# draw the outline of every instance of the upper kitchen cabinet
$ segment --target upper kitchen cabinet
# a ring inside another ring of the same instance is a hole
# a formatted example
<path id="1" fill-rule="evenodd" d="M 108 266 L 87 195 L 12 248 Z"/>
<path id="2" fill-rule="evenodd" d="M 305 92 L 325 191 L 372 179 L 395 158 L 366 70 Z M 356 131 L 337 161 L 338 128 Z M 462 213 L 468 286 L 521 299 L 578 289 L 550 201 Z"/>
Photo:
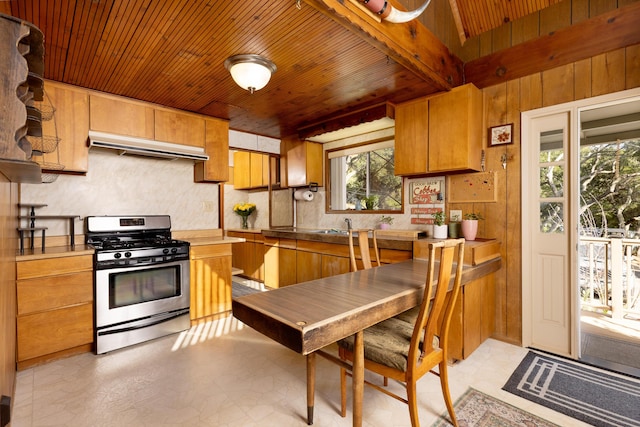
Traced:
<path id="1" fill-rule="evenodd" d="M 298 187 L 307 186 L 313 183 L 323 187 L 323 151 L 322 144 L 308 141 L 300 141 L 297 137 L 282 139 L 283 154 L 286 156 L 287 181 L 286 185 L 290 187 Z"/>
<path id="2" fill-rule="evenodd" d="M 395 137 L 394 160 L 394 173 L 401 176 L 425 173 L 428 168 L 429 120 L 429 102 L 427 96 L 397 105 L 395 109 Z"/>
<path id="3" fill-rule="evenodd" d="M 193 114 L 183 113 L 171 110 L 155 109 L 155 127 L 154 140 L 184 145 L 188 145 L 205 148 L 205 119 L 201 116 L 197 116 Z"/>
<path id="4" fill-rule="evenodd" d="M 153 140 L 155 132 L 154 123 L 154 109 L 152 105 L 130 100 L 120 97 L 91 93 L 90 96 L 90 130 Z"/>
<path id="5" fill-rule="evenodd" d="M 58 137 L 57 151 L 43 152 L 42 156 L 34 156 L 35 161 L 42 164 L 42 169 L 47 169 L 46 165 L 58 163 L 63 166 L 65 172 L 87 173 L 88 169 L 88 152 L 87 139 L 89 128 L 89 94 L 84 90 L 80 90 L 71 86 L 47 80 L 45 84 L 46 95 L 44 105 L 49 105 L 54 109 L 53 120 L 42 121 L 43 135 L 43 145 L 45 140 L 54 137 Z"/>
<path id="6" fill-rule="evenodd" d="M 422 98 L 397 105 L 395 114 L 396 126 L 395 155 L 395 174 L 404 176 L 465 171 L 481 171 L 482 145 L 482 92 L 471 83 L 435 96 Z"/>
<path id="7" fill-rule="evenodd" d="M 249 189 L 266 188 L 269 183 L 269 171 L 270 163 L 268 154 L 244 151 L 236 151 L 234 154 L 234 188 L 245 190 Z"/>
<path id="8" fill-rule="evenodd" d="M 224 182 L 229 180 L 228 156 L 229 146 L 229 126 L 227 120 L 213 119 L 205 119 L 205 152 L 209 156 L 209 160 L 202 162 L 197 162 L 194 166 L 194 182 Z"/>

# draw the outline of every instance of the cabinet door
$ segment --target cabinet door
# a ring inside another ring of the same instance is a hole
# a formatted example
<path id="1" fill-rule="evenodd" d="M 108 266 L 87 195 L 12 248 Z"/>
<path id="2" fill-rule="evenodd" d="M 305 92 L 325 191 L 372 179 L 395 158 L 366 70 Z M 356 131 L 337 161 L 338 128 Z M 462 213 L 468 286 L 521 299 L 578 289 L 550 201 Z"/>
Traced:
<path id="1" fill-rule="evenodd" d="M 261 186 L 267 186 L 269 185 L 270 175 L 270 159 L 269 155 L 263 154 L 261 157 L 261 164 L 262 162 L 261 170 L 262 168 Z"/>
<path id="2" fill-rule="evenodd" d="M 429 99 L 429 148 L 428 163 L 430 172 L 441 172 L 471 170 L 481 170 L 482 133 L 482 117 L 483 111 L 482 94 L 473 84 L 469 84 L 455 88 L 449 92 Z"/>
<path id="3" fill-rule="evenodd" d="M 296 255 L 296 283 L 298 283 L 322 278 L 322 254 L 317 253 L 298 251 Z"/>
<path id="4" fill-rule="evenodd" d="M 59 142 L 56 151 L 39 156 L 34 156 L 34 161 L 48 163 L 59 163 L 64 166 L 64 171 L 86 173 L 88 169 L 88 154 L 87 139 L 89 128 L 89 97 L 88 92 L 75 89 L 69 86 L 46 81 L 46 87 L 45 106 L 49 100 L 55 109 L 54 119 L 42 122 L 43 132 L 43 137 L 59 137 Z"/>
<path id="5" fill-rule="evenodd" d="M 323 151 L 322 144 L 307 141 L 285 140 L 285 148 L 287 168 L 287 185 L 291 187 L 302 186 L 306 186 L 313 182 L 318 183 L 321 187 L 323 184 L 323 178 L 322 174 L 323 166 Z"/>
<path id="6" fill-rule="evenodd" d="M 49 277 L 20 280 L 17 283 L 17 306 L 18 316 L 41 311 L 53 310 L 62 307 L 86 303 L 92 303 L 93 299 L 93 271 L 87 271 L 85 272 L 75 273 Z"/>
<path id="7" fill-rule="evenodd" d="M 105 95 L 91 94 L 89 99 L 90 125 L 91 130 L 149 139 L 154 139 L 154 108 L 150 105 L 146 105 L 141 103 L 120 98 L 116 98 Z"/>
<path id="8" fill-rule="evenodd" d="M 41 312 L 18 317 L 17 322 L 18 352 L 18 362 L 66 350 L 93 342 L 93 304 L 83 304 L 60 309 Z"/>
<path id="9" fill-rule="evenodd" d="M 234 154 L 234 189 L 247 189 L 251 187 L 251 177 L 250 170 L 251 166 L 250 157 L 250 153 L 242 151 L 236 151 Z"/>
<path id="10" fill-rule="evenodd" d="M 209 156 L 209 160 L 202 162 L 196 162 L 194 166 L 194 180 L 197 182 L 224 182 L 229 180 L 229 135 L 228 122 L 223 120 L 205 119 L 205 153 Z"/>
<path id="11" fill-rule="evenodd" d="M 239 243 L 233 243 L 232 248 L 232 261 L 233 267 L 238 268 L 243 270 L 245 276 L 250 277 L 255 273 L 254 268 L 255 264 L 254 260 L 255 256 L 254 251 L 254 246 L 253 242 L 241 242 Z"/>
<path id="12" fill-rule="evenodd" d="M 252 244 L 253 248 L 253 256 L 251 268 L 251 278 L 258 281 L 264 281 L 264 238 L 261 234 L 257 234 L 253 233 L 253 240 Z"/>
<path id="13" fill-rule="evenodd" d="M 322 277 L 328 277 L 349 272 L 350 270 L 350 262 L 349 258 L 335 256 L 329 255 L 322 255 Z"/>
<path id="14" fill-rule="evenodd" d="M 398 104 L 395 110 L 395 135 L 394 168 L 395 174 L 400 176 L 424 173 L 428 172 L 429 140 L 429 99 L 425 97 L 404 103 Z"/>
<path id="15" fill-rule="evenodd" d="M 259 187 L 266 185 L 267 181 L 263 183 L 263 155 L 259 153 L 251 152 L 250 155 L 250 166 L 249 170 L 250 178 L 250 187 L 254 188 Z"/>
<path id="16" fill-rule="evenodd" d="M 296 250 L 291 248 L 281 247 L 282 244 L 291 246 L 295 249 L 295 240 L 283 239 L 277 239 L 266 237 L 264 247 L 264 285 L 271 288 L 277 288 L 290 285 L 295 284 L 297 279 L 296 274 Z"/>
<path id="17" fill-rule="evenodd" d="M 280 281 L 279 286 L 281 287 L 296 284 L 297 282 L 297 254 L 295 249 L 280 248 L 279 258 L 278 263 L 279 261 Z"/>
<path id="18" fill-rule="evenodd" d="M 172 143 L 200 147 L 205 148 L 205 122 L 204 118 L 195 115 L 177 112 L 171 110 L 155 109 L 154 120 L 154 136 L 155 140 Z"/>
<path id="19" fill-rule="evenodd" d="M 229 250 L 222 245 L 213 245 L 220 247 L 214 249 L 222 251 L 220 256 L 199 258 L 194 259 L 192 254 L 191 269 L 191 279 L 190 296 L 191 300 L 190 315 L 191 320 L 193 321 L 228 312 L 231 310 L 232 289 L 231 276 L 231 258 Z"/>

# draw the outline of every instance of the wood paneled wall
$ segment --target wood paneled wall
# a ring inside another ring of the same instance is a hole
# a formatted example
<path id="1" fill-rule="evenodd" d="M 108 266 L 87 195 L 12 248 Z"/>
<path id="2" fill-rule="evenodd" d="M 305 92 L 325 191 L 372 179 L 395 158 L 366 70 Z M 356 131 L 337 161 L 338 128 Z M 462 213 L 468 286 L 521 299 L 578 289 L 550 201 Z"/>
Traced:
<path id="1" fill-rule="evenodd" d="M 18 247 L 17 230 L 18 225 L 17 220 L 18 184 L 11 183 L 0 173 L 0 395 L 13 396 L 15 374 L 16 368 L 16 278 L 15 255 Z"/>
<path id="2" fill-rule="evenodd" d="M 465 212 L 475 211 L 481 213 L 485 219 L 479 222 L 479 236 L 499 239 L 502 243 L 503 268 L 496 274 L 496 338 L 521 345 L 522 322 L 521 267 L 522 263 L 521 236 L 521 128 L 520 113 L 526 111 L 634 88 L 640 87 L 640 44 L 543 72 L 490 87 L 484 89 L 484 128 L 514 122 L 514 143 L 510 145 L 486 148 L 486 170 L 497 171 L 498 203 L 450 204 L 449 209 L 461 209 Z M 501 157 L 505 153 L 507 157 L 506 169 L 502 168 Z"/>

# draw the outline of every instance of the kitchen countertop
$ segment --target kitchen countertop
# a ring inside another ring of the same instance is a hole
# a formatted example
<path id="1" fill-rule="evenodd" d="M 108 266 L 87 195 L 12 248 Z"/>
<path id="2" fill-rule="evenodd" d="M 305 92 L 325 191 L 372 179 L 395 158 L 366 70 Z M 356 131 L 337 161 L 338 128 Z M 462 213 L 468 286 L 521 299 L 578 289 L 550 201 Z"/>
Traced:
<path id="1" fill-rule="evenodd" d="M 240 243 L 246 240 L 242 238 L 228 237 L 224 237 L 209 237 L 183 238 L 182 240 L 188 241 L 192 246 L 215 245 L 219 244 Z"/>
<path id="2" fill-rule="evenodd" d="M 267 237 L 283 238 L 319 242 L 348 245 L 348 237 L 345 230 L 339 230 L 335 233 L 326 233 L 320 232 L 316 229 L 294 228 L 285 228 L 263 229 L 262 234 Z M 414 241 L 422 238 L 417 231 L 403 235 L 394 235 L 384 230 L 387 233 L 380 233 L 377 237 L 377 241 L 379 248 L 412 251 L 412 247 Z"/>
<path id="3" fill-rule="evenodd" d="M 65 257 L 87 255 L 93 255 L 95 250 L 91 245 L 82 244 L 78 244 L 73 247 L 69 245 L 46 247 L 44 253 L 40 247 L 33 249 L 25 248 L 24 253 L 16 255 L 16 261 L 23 261 Z M 222 230 L 216 229 L 211 230 L 198 230 L 172 231 L 172 238 L 187 241 L 193 246 L 224 244 L 244 242 L 246 239 L 231 237 L 227 237 L 222 234 Z"/>
<path id="4" fill-rule="evenodd" d="M 67 257 L 71 256 L 94 255 L 94 248 L 90 245 L 78 244 L 74 247 L 68 246 L 60 246 L 46 247 L 44 252 L 39 248 L 31 249 L 25 248 L 24 253 L 16 255 L 16 262 L 43 259 Z"/>

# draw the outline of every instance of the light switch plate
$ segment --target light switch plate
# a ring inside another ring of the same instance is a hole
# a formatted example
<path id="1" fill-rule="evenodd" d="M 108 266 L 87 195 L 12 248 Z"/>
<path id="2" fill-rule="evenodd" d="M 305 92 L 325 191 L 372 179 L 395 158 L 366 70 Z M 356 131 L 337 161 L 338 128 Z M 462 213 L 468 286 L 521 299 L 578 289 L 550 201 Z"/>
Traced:
<path id="1" fill-rule="evenodd" d="M 458 222 L 462 220 L 462 210 L 450 210 L 450 221 L 454 222 Z"/>

